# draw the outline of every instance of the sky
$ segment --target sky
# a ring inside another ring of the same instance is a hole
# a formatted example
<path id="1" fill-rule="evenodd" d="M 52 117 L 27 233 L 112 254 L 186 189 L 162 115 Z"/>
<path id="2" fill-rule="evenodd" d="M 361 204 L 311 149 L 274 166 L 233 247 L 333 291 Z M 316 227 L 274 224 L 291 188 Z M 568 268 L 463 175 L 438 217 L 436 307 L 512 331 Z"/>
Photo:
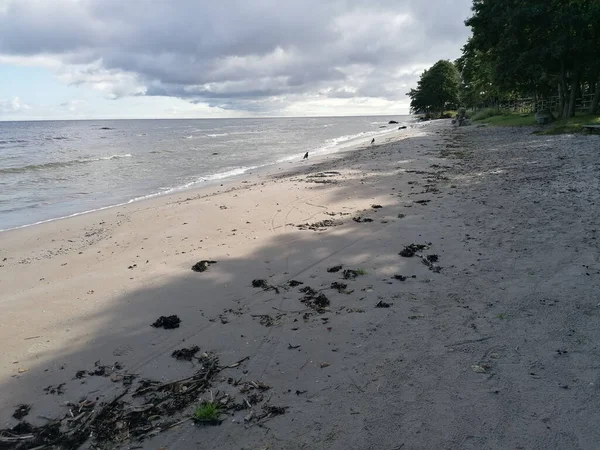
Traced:
<path id="1" fill-rule="evenodd" d="M 197 118 L 289 116 L 391 115 L 408 113 L 410 99 L 405 95 L 416 83 L 421 73 L 438 60 L 458 58 L 470 32 L 463 22 L 470 14 L 471 0 L 71 0 L 0 0 L 0 120 L 32 120 L 126 118 Z"/>

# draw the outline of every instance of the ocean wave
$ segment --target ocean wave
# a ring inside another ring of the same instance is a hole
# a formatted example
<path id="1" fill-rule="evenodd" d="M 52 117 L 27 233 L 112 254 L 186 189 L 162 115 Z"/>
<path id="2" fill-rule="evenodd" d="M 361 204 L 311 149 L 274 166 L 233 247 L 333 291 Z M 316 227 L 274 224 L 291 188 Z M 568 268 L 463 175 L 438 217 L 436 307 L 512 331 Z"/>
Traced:
<path id="1" fill-rule="evenodd" d="M 29 142 L 27 140 L 17 139 L 9 139 L 7 140 L 0 140 L 0 145 L 6 144 L 21 143 L 25 143 Z"/>
<path id="2" fill-rule="evenodd" d="M 69 138 L 65 136 L 55 136 L 51 137 L 45 137 L 44 139 L 48 141 L 57 140 L 68 140 Z"/>
<path id="3" fill-rule="evenodd" d="M 392 133 L 396 131 L 395 127 L 370 131 L 366 131 L 354 134 L 339 136 L 340 137 L 330 139 L 324 142 L 322 146 L 308 150 L 309 153 L 315 155 L 320 155 L 334 153 L 358 144 L 364 139 L 364 144 L 368 144 L 370 138 Z M 306 152 L 304 152 L 284 157 L 277 160 L 276 163 L 282 163 L 296 160 Z"/>
<path id="4" fill-rule="evenodd" d="M 45 170 L 72 166 L 82 164 L 86 164 L 101 161 L 105 161 L 124 158 L 129 158 L 133 156 L 130 154 L 119 154 L 103 157 L 78 159 L 60 162 L 52 162 L 40 164 L 33 164 L 19 167 L 1 168 L 0 170 L 0 174 L 6 174 L 23 173 L 33 171 L 41 171 Z"/>
<path id="5" fill-rule="evenodd" d="M 227 133 L 216 133 L 214 134 L 206 134 L 207 137 L 217 137 L 226 136 L 229 134 Z"/>

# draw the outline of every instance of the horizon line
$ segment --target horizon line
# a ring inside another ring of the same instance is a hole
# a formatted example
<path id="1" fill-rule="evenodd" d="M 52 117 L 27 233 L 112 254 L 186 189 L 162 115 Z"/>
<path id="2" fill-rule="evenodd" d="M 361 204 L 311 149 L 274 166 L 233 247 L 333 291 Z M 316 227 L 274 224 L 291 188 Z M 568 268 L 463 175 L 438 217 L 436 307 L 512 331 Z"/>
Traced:
<path id="1" fill-rule="evenodd" d="M 354 117 L 380 117 L 403 116 L 411 116 L 416 115 L 410 113 L 398 114 L 378 114 L 356 115 L 317 115 L 295 116 L 255 116 L 237 117 L 233 116 L 229 117 L 179 117 L 181 118 L 167 117 L 143 118 L 144 117 L 134 118 L 80 118 L 58 119 L 0 119 L 0 123 L 23 122 L 41 122 L 64 121 L 108 121 L 131 120 L 214 120 L 253 119 L 279 119 L 310 118 L 331 118 Z"/>

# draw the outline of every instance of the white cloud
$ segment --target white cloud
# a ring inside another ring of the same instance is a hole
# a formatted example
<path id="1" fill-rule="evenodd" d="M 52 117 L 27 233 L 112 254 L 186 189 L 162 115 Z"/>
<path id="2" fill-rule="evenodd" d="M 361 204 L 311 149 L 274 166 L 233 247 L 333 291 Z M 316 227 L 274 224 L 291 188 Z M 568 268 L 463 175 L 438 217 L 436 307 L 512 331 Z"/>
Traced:
<path id="1" fill-rule="evenodd" d="M 14 97 L 9 100 L 0 100 L 0 113 L 5 114 L 20 113 L 29 110 L 30 106 L 22 102 L 19 97 Z"/>
<path id="2" fill-rule="evenodd" d="M 404 0 L 310 0 L 281 2 L 274 0 L 178 0 L 128 0 L 52 0 L 0 0 L 0 62 L 44 67 L 53 71 L 61 82 L 71 85 L 84 86 L 110 99 L 132 96 L 157 96 L 184 99 L 194 105 L 203 104 L 228 111 L 244 111 L 250 114 L 283 114 L 306 107 L 307 114 L 315 110 L 347 107 L 354 112 L 358 103 L 387 108 L 386 104 L 406 104 L 406 93 L 418 78 L 420 71 L 440 59 L 457 57 L 469 31 L 462 25 L 470 10 L 471 0 L 431 0 L 427 2 Z M 314 103 L 332 100 L 320 108 Z"/>

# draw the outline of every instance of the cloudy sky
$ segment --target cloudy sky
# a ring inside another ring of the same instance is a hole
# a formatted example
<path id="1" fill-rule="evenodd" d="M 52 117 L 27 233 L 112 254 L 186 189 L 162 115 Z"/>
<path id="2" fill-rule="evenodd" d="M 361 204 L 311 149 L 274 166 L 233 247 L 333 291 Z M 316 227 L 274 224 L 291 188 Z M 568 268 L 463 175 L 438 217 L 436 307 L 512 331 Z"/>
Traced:
<path id="1" fill-rule="evenodd" d="M 215 117 L 398 114 L 408 113 L 408 90 L 414 86 L 421 72 L 439 59 L 455 59 L 467 38 L 468 30 L 463 23 L 470 13 L 470 0 L 70 0 L 0 0 L 0 120 L 106 118 Z"/>

